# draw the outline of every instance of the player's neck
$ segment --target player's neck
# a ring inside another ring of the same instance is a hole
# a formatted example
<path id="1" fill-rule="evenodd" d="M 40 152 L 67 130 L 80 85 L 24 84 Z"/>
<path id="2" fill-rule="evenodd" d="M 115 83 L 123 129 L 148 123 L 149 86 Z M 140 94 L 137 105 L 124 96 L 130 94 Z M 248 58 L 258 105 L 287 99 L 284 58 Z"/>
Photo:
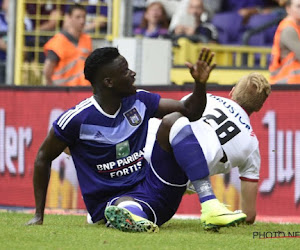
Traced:
<path id="1" fill-rule="evenodd" d="M 106 95 L 102 96 L 94 94 L 94 98 L 100 106 L 105 113 L 112 115 L 116 113 L 119 108 L 121 104 L 121 102 L 120 98 L 113 97 Z"/>
<path id="2" fill-rule="evenodd" d="M 231 99 L 231 100 L 238 104 L 247 114 L 249 116 L 250 118 L 250 116 L 253 112 L 254 111 L 250 111 L 248 110 L 235 100 L 232 98 Z"/>

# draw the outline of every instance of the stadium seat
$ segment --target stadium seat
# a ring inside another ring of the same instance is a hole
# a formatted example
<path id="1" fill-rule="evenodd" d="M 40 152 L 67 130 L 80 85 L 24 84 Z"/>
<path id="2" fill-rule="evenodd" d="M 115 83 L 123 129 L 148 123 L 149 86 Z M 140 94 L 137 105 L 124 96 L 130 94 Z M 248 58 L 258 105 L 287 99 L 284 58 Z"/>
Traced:
<path id="1" fill-rule="evenodd" d="M 216 13 L 213 18 L 212 20 L 212 24 L 217 28 L 218 32 L 218 42 L 222 44 L 240 44 L 241 40 L 241 35 L 244 30 L 244 28 L 242 24 L 242 17 L 236 12 L 225 12 L 223 13 Z"/>
<path id="2" fill-rule="evenodd" d="M 278 14 L 275 12 L 273 12 L 269 14 L 259 14 L 252 16 L 247 25 L 247 30 L 253 31 L 257 30 L 257 32 L 254 32 L 252 36 L 249 39 L 247 45 L 258 46 L 272 46 L 273 42 L 273 38 L 278 24 L 279 20 Z"/>

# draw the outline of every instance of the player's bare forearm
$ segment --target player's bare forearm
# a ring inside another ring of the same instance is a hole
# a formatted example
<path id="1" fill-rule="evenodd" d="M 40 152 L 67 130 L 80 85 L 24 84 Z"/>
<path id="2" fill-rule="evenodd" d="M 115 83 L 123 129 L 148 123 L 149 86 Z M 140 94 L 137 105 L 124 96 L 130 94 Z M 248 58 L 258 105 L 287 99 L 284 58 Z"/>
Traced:
<path id="1" fill-rule="evenodd" d="M 257 194 L 258 186 L 257 182 L 243 181 L 241 181 L 241 204 L 242 210 L 247 216 L 246 221 L 248 224 L 252 224 L 255 222 L 256 214 L 256 198 Z"/>
<path id="2" fill-rule="evenodd" d="M 186 66 L 190 69 L 190 73 L 195 81 L 195 86 L 192 94 L 184 101 L 184 105 L 186 109 L 186 114 L 182 114 L 189 118 L 189 120 L 193 121 L 201 118 L 203 112 L 206 106 L 206 84 L 208 79 L 211 72 L 215 67 L 216 65 L 212 63 L 214 55 L 209 49 L 203 48 L 196 63 L 194 65 L 188 62 L 187 61 Z"/>
<path id="3" fill-rule="evenodd" d="M 45 161 L 43 158 L 43 152 L 39 151 L 38 155 L 35 162 L 34 173 L 33 181 L 36 209 L 34 218 L 30 220 L 27 224 L 28 225 L 41 225 L 43 224 L 44 212 L 48 183 L 49 183 L 51 161 L 49 162 Z"/>
<path id="4" fill-rule="evenodd" d="M 185 114 L 183 113 L 190 121 L 194 121 L 200 119 L 205 109 L 207 100 L 206 95 L 206 83 L 198 83 L 198 81 L 195 85 L 193 94 L 188 97 L 184 102 L 185 110 L 186 108 L 186 112 Z"/>
<path id="5" fill-rule="evenodd" d="M 49 133 L 47 137 L 41 146 L 39 150 L 35 161 L 33 182 L 36 210 L 34 218 L 29 221 L 26 225 L 39 225 L 43 224 L 44 214 L 45 205 L 46 201 L 47 190 L 50 176 L 51 166 L 52 161 L 59 155 L 62 153 L 67 146 L 64 142 L 60 140 L 55 136 L 53 128 L 52 128 Z"/>
<path id="6" fill-rule="evenodd" d="M 47 191 L 50 175 L 50 170 L 51 162 L 37 160 L 35 166 L 34 176 L 33 180 L 34 188 L 35 201 L 36 205 L 36 214 L 41 216 L 42 220 L 43 220 L 46 197 Z"/>

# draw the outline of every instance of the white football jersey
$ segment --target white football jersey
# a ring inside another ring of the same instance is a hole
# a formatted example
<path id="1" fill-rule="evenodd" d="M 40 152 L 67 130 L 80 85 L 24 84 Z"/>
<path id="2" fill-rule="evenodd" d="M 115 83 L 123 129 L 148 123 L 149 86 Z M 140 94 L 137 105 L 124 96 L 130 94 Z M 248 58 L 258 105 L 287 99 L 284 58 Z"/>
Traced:
<path id="1" fill-rule="evenodd" d="M 252 129 L 249 117 L 245 111 L 235 102 L 227 98 L 207 94 L 207 104 L 202 118 L 194 122 L 190 123 L 193 131 L 201 146 L 209 167 L 210 175 L 230 172 L 231 168 L 238 167 L 241 179 L 254 181 L 259 179 L 260 160 L 259 145 L 258 141 Z M 149 127 L 147 140 L 145 150 L 145 156 L 149 159 L 156 136 L 156 132 L 160 124 L 160 120 L 153 118 L 149 121 Z M 221 162 L 223 157 L 225 152 L 227 159 L 226 163 Z"/>

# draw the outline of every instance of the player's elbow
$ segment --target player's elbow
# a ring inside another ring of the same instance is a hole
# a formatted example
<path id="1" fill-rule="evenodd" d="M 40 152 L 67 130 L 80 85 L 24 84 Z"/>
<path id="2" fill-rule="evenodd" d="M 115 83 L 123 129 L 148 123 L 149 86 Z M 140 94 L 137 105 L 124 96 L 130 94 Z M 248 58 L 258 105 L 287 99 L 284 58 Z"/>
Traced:
<path id="1" fill-rule="evenodd" d="M 51 162 L 48 158 L 46 154 L 43 150 L 39 150 L 36 157 L 35 162 L 34 161 L 35 168 L 42 168 L 46 165 L 49 165 Z"/>
<path id="2" fill-rule="evenodd" d="M 187 111 L 187 115 L 186 116 L 189 120 L 190 121 L 192 122 L 193 121 L 199 120 L 202 116 L 206 106 L 206 102 L 205 102 L 196 109 L 190 109 Z"/>

